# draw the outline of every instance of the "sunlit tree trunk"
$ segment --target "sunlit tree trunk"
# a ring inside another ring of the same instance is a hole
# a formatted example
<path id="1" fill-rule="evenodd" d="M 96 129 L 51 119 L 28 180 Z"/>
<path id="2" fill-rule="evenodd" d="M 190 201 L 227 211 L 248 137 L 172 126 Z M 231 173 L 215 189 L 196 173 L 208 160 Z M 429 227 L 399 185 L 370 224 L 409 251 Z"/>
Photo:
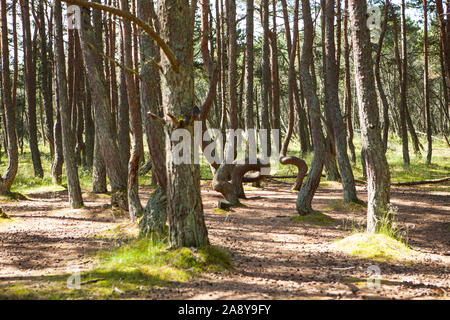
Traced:
<path id="1" fill-rule="evenodd" d="M 361 133 L 363 146 L 367 169 L 367 185 L 368 199 L 367 222 L 367 232 L 372 233 L 376 231 L 378 223 L 383 215 L 389 210 L 390 192 L 390 175 L 389 168 L 384 151 L 381 139 L 381 133 L 373 67 L 369 30 L 367 26 L 367 5 L 365 1 L 357 0 L 350 0 L 350 17 L 354 59 L 356 85 L 358 99 Z"/>
<path id="2" fill-rule="evenodd" d="M 78 175 L 78 170 L 75 157 L 75 137 L 71 128 L 70 115 L 71 110 L 67 98 L 67 84 L 65 62 L 63 38 L 62 15 L 61 3 L 56 1 L 54 10 L 55 28 L 55 62 L 58 87 L 59 105 L 59 110 L 61 117 L 62 141 L 64 158 L 66 170 L 69 199 L 72 208 L 79 208 L 83 206 L 83 202 Z"/>
<path id="3" fill-rule="evenodd" d="M 195 9 L 186 2 L 175 2 L 168 0 L 158 0 L 158 12 L 161 37 L 173 51 L 178 63 L 178 70 L 169 60 L 165 54 L 161 54 L 161 80 L 162 102 L 165 116 L 172 115 L 178 120 L 181 116 L 184 120 L 183 127 L 193 138 L 193 118 L 194 94 L 193 49 L 193 41 Z M 207 231 L 204 219 L 203 207 L 200 190 L 200 167 L 196 164 L 175 164 L 174 160 L 173 149 L 176 143 L 171 141 L 171 137 L 174 127 L 165 125 L 166 141 L 167 195 L 168 206 L 169 236 L 171 247 L 201 247 L 209 244 Z M 193 162 L 193 153 L 190 158 Z"/>
<path id="4" fill-rule="evenodd" d="M 344 201 L 349 202 L 358 202 L 353 173 L 347 153 L 347 144 L 344 124 L 341 113 L 339 101 L 338 86 L 338 75 L 335 57 L 336 57 L 334 29 L 334 10 L 335 0 L 325 0 L 325 37 L 324 41 L 325 47 L 326 69 L 325 76 L 325 85 L 328 86 L 326 99 L 328 100 L 325 104 L 326 112 L 328 112 L 334 136 L 338 162 L 342 180 L 344 197 Z"/>
<path id="5" fill-rule="evenodd" d="M 302 12 L 304 24 L 304 39 L 301 64 L 300 69 L 304 92 L 307 101 L 311 125 L 312 138 L 314 151 L 314 156 L 308 176 L 299 193 L 296 204 L 297 210 L 300 215 L 305 215 L 313 212 L 312 205 L 312 200 L 320 182 L 324 164 L 323 160 L 325 151 L 325 143 L 322 131 L 320 106 L 314 82 L 311 73 L 311 69 L 313 58 L 313 24 L 312 20 L 309 0 L 302 0 Z"/>

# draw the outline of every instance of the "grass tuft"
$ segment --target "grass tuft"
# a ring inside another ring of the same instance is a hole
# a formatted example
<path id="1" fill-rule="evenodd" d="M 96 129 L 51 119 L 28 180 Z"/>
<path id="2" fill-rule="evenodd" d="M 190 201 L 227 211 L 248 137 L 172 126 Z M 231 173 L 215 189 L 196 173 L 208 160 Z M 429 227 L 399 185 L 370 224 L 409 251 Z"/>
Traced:
<path id="1" fill-rule="evenodd" d="M 335 224 L 336 221 L 332 218 L 326 215 L 316 211 L 315 213 L 303 216 L 296 216 L 292 217 L 292 220 L 300 224 L 307 224 L 319 226 L 327 226 Z"/>
<path id="2" fill-rule="evenodd" d="M 380 261 L 393 260 L 406 260 L 415 252 L 409 248 L 403 243 L 384 234 L 377 234 L 357 233 L 336 242 L 331 245 L 332 249 L 339 252 L 365 259 L 371 259 Z"/>

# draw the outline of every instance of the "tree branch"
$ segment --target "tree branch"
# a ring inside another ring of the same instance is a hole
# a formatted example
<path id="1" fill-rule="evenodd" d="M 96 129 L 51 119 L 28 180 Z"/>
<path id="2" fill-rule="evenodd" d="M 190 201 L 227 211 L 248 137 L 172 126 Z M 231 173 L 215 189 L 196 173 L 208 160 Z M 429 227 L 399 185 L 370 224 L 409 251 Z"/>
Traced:
<path id="1" fill-rule="evenodd" d="M 58 0 L 56 1 L 64 2 L 71 5 L 76 5 L 81 7 L 88 8 L 105 11 L 134 23 L 144 30 L 158 45 L 163 51 L 167 57 L 175 71 L 178 72 L 179 68 L 179 64 L 177 60 L 172 51 L 160 36 L 145 22 L 139 19 L 131 13 L 125 12 L 116 8 L 108 6 L 93 2 L 89 2 L 80 0 Z"/>

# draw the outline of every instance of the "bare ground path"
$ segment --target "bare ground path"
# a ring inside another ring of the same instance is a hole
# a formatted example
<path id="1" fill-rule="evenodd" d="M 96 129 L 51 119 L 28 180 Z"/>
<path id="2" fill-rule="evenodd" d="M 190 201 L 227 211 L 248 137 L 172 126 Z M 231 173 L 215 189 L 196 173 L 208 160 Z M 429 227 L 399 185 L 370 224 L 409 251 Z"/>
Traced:
<path id="1" fill-rule="evenodd" d="M 243 201 L 246 207 L 234 209 L 231 213 L 219 213 L 214 210 L 220 196 L 207 186 L 203 186 L 203 199 L 211 244 L 228 248 L 233 257 L 235 269 L 229 273 L 205 274 L 191 282 L 178 284 L 172 287 L 150 287 L 143 298 L 160 299 L 273 299 L 406 298 L 449 298 L 450 291 L 450 193 L 429 191 L 424 188 L 392 188 L 392 204 L 398 207 L 398 220 L 401 225 L 408 226 L 409 244 L 418 253 L 410 263 L 390 262 L 379 262 L 354 258 L 333 252 L 328 246 L 334 241 L 351 234 L 348 221 L 355 225 L 362 224 L 365 218 L 363 212 L 344 212 L 338 208 L 330 207 L 330 201 L 341 198 L 340 184 L 330 184 L 319 189 L 314 201 L 314 207 L 335 219 L 336 223 L 330 226 L 316 226 L 294 223 L 296 194 L 289 191 L 289 185 L 272 182 L 263 189 L 245 191 L 248 199 Z M 30 200 L 2 204 L 3 210 L 12 216 L 14 223 L 0 223 L 0 283 L 48 274 L 64 273 L 73 265 L 87 270 L 92 264 L 87 254 L 96 250 L 111 247 L 113 242 L 94 236 L 124 221 L 112 215 L 110 210 L 105 210 L 108 199 L 100 195 L 85 194 L 86 209 L 69 210 L 65 192 L 28 195 Z M 366 268 L 376 264 L 381 270 L 381 288 L 370 289 L 365 285 L 369 274 Z M 365 189 L 358 186 L 359 198 L 365 199 Z M 144 201 L 149 194 L 147 189 L 142 195 Z"/>

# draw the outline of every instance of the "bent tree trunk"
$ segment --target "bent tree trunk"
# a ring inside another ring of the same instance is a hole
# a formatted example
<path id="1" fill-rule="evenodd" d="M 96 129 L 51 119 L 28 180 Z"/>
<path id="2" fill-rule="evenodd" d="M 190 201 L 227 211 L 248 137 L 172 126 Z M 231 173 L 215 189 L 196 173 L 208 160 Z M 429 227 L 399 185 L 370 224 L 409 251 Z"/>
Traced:
<path id="1" fill-rule="evenodd" d="M 324 165 L 323 160 L 325 152 L 325 144 L 322 131 L 320 107 L 315 85 L 310 71 L 313 59 L 313 26 L 310 7 L 309 0 L 302 0 L 302 9 L 304 24 L 304 42 L 302 56 L 302 62 L 300 68 L 304 91 L 308 106 L 310 119 L 313 145 L 314 151 L 314 155 L 309 174 L 298 195 L 296 204 L 297 210 L 300 215 L 305 215 L 313 212 L 311 204 L 315 193 L 319 185 Z"/>
<path id="2" fill-rule="evenodd" d="M 18 149 L 16 133 L 15 112 L 15 107 L 12 102 L 11 83 L 9 65 L 9 50 L 8 35 L 7 8 L 6 0 L 0 0 L 0 7 L 1 41 L 1 51 L 2 93 L 3 103 L 5 110 L 5 117 L 8 147 L 8 153 L 9 163 L 8 168 L 4 175 L 0 179 L 0 193 L 8 193 L 17 173 L 18 167 Z"/>
<path id="3" fill-rule="evenodd" d="M 368 206 L 367 215 L 367 231 L 371 233 L 375 232 L 377 228 L 377 224 L 382 216 L 389 210 L 390 192 L 390 173 L 381 138 L 381 132 L 379 118 L 379 113 L 374 79 L 372 54 L 370 48 L 370 36 L 367 24 L 367 5 L 365 1 L 355 0 L 350 0 L 350 14 L 352 39 L 354 50 L 355 78 L 356 78 L 362 141 L 366 161 L 367 171 Z"/>
<path id="4" fill-rule="evenodd" d="M 165 54 L 161 56 L 161 79 L 162 101 L 165 116 L 173 115 L 177 119 L 181 118 L 185 119 L 183 127 L 193 138 L 194 128 L 193 118 L 189 117 L 195 102 L 194 95 L 193 52 L 193 40 L 195 9 L 190 7 L 188 2 L 164 0 L 158 0 L 158 14 L 161 27 L 161 37 L 173 51 L 178 63 L 178 68 L 173 65 Z M 209 244 L 208 235 L 204 219 L 203 207 L 200 190 L 200 170 L 199 165 L 193 163 L 194 155 L 190 155 L 191 164 L 176 164 L 173 152 L 176 143 L 171 141 L 172 132 L 176 129 L 171 126 L 165 125 L 166 145 L 167 193 L 169 229 L 169 240 L 172 247 L 201 247 Z"/>

